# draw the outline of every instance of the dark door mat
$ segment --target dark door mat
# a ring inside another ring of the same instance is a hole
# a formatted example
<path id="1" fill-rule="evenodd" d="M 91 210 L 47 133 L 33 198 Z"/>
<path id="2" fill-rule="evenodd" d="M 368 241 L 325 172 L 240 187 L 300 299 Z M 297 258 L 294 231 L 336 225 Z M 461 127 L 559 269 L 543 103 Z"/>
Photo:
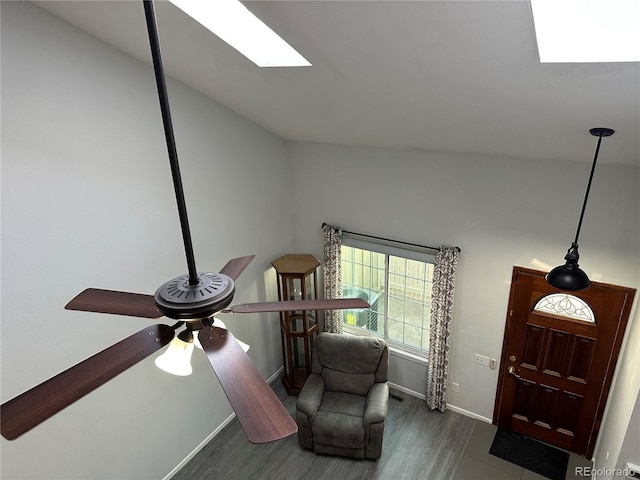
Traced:
<path id="1" fill-rule="evenodd" d="M 565 480 L 566 472 L 569 458 L 569 454 L 520 434 L 506 429 L 498 428 L 491 446 L 489 453 L 552 480 Z"/>

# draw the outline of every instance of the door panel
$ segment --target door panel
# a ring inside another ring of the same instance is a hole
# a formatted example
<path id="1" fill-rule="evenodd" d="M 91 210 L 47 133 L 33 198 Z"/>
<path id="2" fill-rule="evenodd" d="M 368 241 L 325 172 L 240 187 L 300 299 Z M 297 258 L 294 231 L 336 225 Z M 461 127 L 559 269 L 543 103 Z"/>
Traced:
<path id="1" fill-rule="evenodd" d="M 541 362 L 541 353 L 545 335 L 547 330 L 542 326 L 530 324 L 529 323 L 525 325 L 525 335 L 527 339 L 524 343 L 520 366 L 526 368 L 537 371 Z"/>
<path id="2" fill-rule="evenodd" d="M 581 292 L 563 292 L 547 284 L 544 278 L 546 273 L 514 266 L 494 415 L 494 423 L 582 455 L 591 456 L 629 314 L 635 290 L 594 282 L 588 290 Z"/>
<path id="3" fill-rule="evenodd" d="M 546 344 L 543 366 L 543 374 L 550 375 L 559 378 L 563 376 L 562 373 L 569 359 L 567 355 L 569 343 L 573 340 L 569 332 L 551 329 L 548 336 L 549 338 Z M 528 340 L 525 336 L 525 344 Z"/>
<path id="4" fill-rule="evenodd" d="M 575 335 L 571 346 L 572 350 L 569 360 L 568 368 L 566 376 L 569 380 L 580 383 L 586 384 L 589 378 L 590 369 L 595 351 L 596 342 L 595 339 L 577 335 Z"/>

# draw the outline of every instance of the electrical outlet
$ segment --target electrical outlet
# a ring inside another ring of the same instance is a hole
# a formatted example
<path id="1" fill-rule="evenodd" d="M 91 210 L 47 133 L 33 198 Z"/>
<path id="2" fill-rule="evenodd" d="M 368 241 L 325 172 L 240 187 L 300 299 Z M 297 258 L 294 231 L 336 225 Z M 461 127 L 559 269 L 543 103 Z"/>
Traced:
<path id="1" fill-rule="evenodd" d="M 474 363 L 488 367 L 490 362 L 490 358 L 479 354 L 475 354 L 474 361 Z"/>
<path id="2" fill-rule="evenodd" d="M 451 387 L 452 392 L 458 393 L 459 391 L 459 384 L 455 382 L 452 382 Z"/>

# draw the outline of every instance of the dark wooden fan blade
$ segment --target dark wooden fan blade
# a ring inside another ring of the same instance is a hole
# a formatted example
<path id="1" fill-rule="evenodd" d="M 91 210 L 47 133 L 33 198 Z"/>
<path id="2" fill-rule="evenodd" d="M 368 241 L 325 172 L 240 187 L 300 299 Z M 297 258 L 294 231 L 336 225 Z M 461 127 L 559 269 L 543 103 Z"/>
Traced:
<path id="1" fill-rule="evenodd" d="M 152 295 L 132 293 L 108 290 L 89 288 L 80 293 L 64 307 L 68 310 L 74 310 L 122 315 L 155 319 L 164 316 L 157 307 Z"/>
<path id="2" fill-rule="evenodd" d="M 166 325 L 159 324 L 148 327 L 55 376 L 50 379 L 5 403 L 0 406 L 0 434 L 8 440 L 15 439 L 110 380 L 169 343 L 174 338 L 174 330 Z"/>
<path id="3" fill-rule="evenodd" d="M 229 308 L 229 312 L 238 313 L 278 312 L 283 311 L 310 310 L 358 309 L 369 308 L 370 304 L 359 298 L 346 298 L 342 299 L 328 299 L 306 300 L 281 301 L 252 303 L 235 305 Z"/>
<path id="4" fill-rule="evenodd" d="M 215 327 L 207 327 L 198 331 L 198 337 L 209 360 L 238 419 L 250 442 L 255 443 L 264 443 L 284 438 L 296 432 L 297 426 L 293 419 L 261 375 L 251 360 L 228 330 Z"/>
<path id="5" fill-rule="evenodd" d="M 255 257 L 255 255 L 250 255 L 248 256 L 240 257 L 230 260 L 223 268 L 220 273 L 224 274 L 231 278 L 235 281 L 246 268 Z"/>

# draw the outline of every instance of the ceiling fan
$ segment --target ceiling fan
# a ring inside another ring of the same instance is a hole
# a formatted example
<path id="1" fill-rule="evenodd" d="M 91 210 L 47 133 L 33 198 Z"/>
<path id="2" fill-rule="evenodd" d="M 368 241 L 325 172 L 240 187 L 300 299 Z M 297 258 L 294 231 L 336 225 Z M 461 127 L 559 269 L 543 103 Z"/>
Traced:
<path id="1" fill-rule="evenodd" d="M 298 427 L 231 332 L 214 324 L 214 315 L 218 313 L 247 313 L 360 308 L 368 308 L 369 304 L 361 299 L 325 299 L 251 303 L 230 306 L 235 292 L 235 282 L 253 259 L 253 255 L 231 259 L 218 273 L 198 272 L 196 268 L 165 83 L 153 4 L 152 0 L 143 0 L 144 8 L 172 175 L 188 269 L 188 273 L 165 282 L 151 295 L 90 288 L 79 294 L 66 305 L 65 309 L 156 319 L 164 316 L 178 321 L 174 325 L 156 324 L 146 328 L 81 362 L 22 394 L 0 405 L 0 434 L 7 439 L 12 441 L 171 342 L 179 329 L 184 328 L 177 337 L 192 340 L 195 333 L 227 397 L 249 440 L 254 443 L 264 443 L 283 438 L 296 432 Z"/>

